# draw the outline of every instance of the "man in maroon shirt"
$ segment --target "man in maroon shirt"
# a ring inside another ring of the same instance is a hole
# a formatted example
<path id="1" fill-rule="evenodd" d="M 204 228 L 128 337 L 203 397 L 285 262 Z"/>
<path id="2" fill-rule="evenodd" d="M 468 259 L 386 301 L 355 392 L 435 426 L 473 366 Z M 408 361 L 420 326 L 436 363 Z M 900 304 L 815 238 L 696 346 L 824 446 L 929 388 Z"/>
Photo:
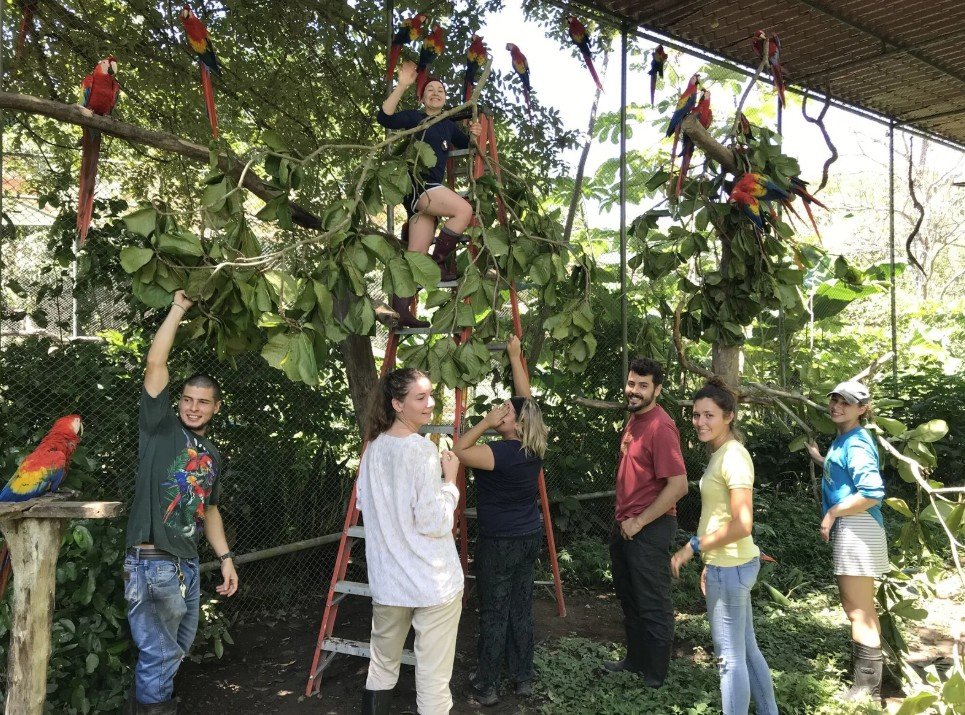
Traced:
<path id="1" fill-rule="evenodd" d="M 670 547 L 676 528 L 676 502 L 687 493 L 688 487 L 678 430 L 672 418 L 655 402 L 662 390 L 663 372 L 660 364 L 652 360 L 639 358 L 631 361 L 625 391 L 629 419 L 620 443 L 621 452 L 616 475 L 616 520 L 611 534 L 610 549 L 614 586 L 624 612 L 628 654 L 622 661 L 605 661 L 606 669 L 613 672 L 626 670 L 640 674 L 647 686 L 660 687 L 666 677 L 672 649 L 674 618 L 671 596 Z"/>

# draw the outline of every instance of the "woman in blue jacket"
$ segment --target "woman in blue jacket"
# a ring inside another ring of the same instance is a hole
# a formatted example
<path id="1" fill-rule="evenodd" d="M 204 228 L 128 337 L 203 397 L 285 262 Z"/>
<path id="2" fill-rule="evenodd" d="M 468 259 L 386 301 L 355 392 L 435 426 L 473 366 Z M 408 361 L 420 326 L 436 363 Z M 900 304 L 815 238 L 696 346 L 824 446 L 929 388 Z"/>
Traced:
<path id="1" fill-rule="evenodd" d="M 442 270 L 444 280 L 456 280 L 456 273 L 448 270 L 449 259 L 472 218 L 473 211 L 470 204 L 443 183 L 448 155 L 451 150 L 469 148 L 469 137 L 455 122 L 447 118 L 433 124 L 414 137 L 430 145 L 436 156 L 436 163 L 411 177 L 414 189 L 404 201 L 408 217 L 408 250 L 426 254 L 433 241 L 437 218 L 447 218 L 435 241 L 436 247 L 433 257 Z M 446 99 L 445 89 L 441 81 L 435 78 L 428 78 L 420 96 L 423 109 L 397 111 L 398 104 L 409 87 L 415 84 L 417 76 L 416 64 L 408 61 L 401 65 L 398 75 L 398 83 L 384 101 L 377 117 L 379 124 L 389 129 L 403 130 L 415 128 L 442 113 Z M 417 319 L 409 310 L 410 297 L 392 296 L 392 307 L 400 316 L 400 324 L 409 327 L 426 327 L 430 324 Z M 481 130 L 479 122 L 469 122 L 469 136 L 478 137 Z"/>
<path id="2" fill-rule="evenodd" d="M 862 424 L 871 417 L 870 393 L 864 385 L 854 380 L 841 383 L 829 393 L 829 415 L 838 432 L 824 458 L 813 441 L 807 445 L 811 459 L 823 467 L 821 536 L 833 547 L 833 563 L 842 605 L 851 623 L 854 684 L 843 696 L 847 701 L 867 697 L 879 699 L 882 674 L 881 630 L 875 604 L 875 579 L 889 571 L 889 560 L 880 504 L 885 495 L 877 447 L 872 436 Z"/>

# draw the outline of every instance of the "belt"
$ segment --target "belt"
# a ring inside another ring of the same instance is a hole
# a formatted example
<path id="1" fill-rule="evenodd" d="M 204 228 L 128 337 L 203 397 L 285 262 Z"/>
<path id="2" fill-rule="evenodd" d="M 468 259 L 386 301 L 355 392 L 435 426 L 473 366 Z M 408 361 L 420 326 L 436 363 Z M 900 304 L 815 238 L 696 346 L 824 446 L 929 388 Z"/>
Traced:
<path id="1" fill-rule="evenodd" d="M 179 561 L 178 557 L 166 551 L 154 548 L 131 547 L 127 550 L 127 554 L 135 557 L 141 560 L 152 560 Z"/>

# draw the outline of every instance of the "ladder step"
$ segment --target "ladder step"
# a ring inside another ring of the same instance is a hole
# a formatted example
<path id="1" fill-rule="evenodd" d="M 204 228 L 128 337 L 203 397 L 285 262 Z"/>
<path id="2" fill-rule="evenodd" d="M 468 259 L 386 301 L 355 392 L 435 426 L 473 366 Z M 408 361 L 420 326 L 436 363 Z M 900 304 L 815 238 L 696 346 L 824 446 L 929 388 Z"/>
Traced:
<path id="1" fill-rule="evenodd" d="M 348 528 L 346 533 L 347 533 L 349 537 L 356 538 L 365 538 L 365 533 L 364 526 L 355 525 Z"/>
<path id="2" fill-rule="evenodd" d="M 502 352 L 506 350 L 507 344 L 506 342 L 497 342 L 493 343 L 488 343 L 487 348 L 492 352 Z"/>
<path id="3" fill-rule="evenodd" d="M 347 581 L 338 581 L 335 586 L 334 592 L 360 596 L 371 597 L 371 591 L 369 585 L 366 583 Z"/>
<path id="4" fill-rule="evenodd" d="M 471 149 L 456 149 L 452 150 L 448 153 L 448 158 L 456 158 L 470 155 Z"/>
<path id="5" fill-rule="evenodd" d="M 554 581 L 550 580 L 534 580 L 534 585 L 541 586 L 555 586 Z M 472 580 L 476 580 L 477 576 L 472 573 L 465 575 L 466 579 Z"/>
<path id="6" fill-rule="evenodd" d="M 451 281 L 440 281 L 437 285 L 437 289 L 450 289 L 458 287 L 458 280 L 453 280 Z"/>
<path id="7" fill-rule="evenodd" d="M 466 508 L 463 513 L 469 519 L 477 519 L 477 508 Z"/>
<path id="8" fill-rule="evenodd" d="M 450 334 L 452 331 L 445 329 L 441 330 L 437 329 L 435 330 L 430 327 L 425 328 L 409 328 L 395 329 L 394 331 L 396 335 L 404 336 L 405 335 L 428 334 Z"/>
<path id="9" fill-rule="evenodd" d="M 365 658 L 371 658 L 370 644 L 368 642 L 331 637 L 325 639 L 322 649 L 330 652 L 357 656 Z M 415 665 L 415 656 L 412 650 L 405 649 L 402 653 L 401 662 L 407 665 Z"/>
<path id="10" fill-rule="evenodd" d="M 454 433 L 454 426 L 451 424 L 429 424 L 421 427 L 419 431 L 422 435 L 434 434 L 451 435 Z M 493 429 L 489 429 L 484 432 L 484 436 L 496 436 L 500 433 Z"/>

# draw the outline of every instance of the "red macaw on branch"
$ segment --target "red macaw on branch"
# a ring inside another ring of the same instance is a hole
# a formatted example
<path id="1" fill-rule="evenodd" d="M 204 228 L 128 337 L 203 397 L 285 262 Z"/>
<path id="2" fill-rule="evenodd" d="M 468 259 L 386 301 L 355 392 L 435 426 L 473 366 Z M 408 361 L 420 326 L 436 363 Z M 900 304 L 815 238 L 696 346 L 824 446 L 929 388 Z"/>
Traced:
<path id="1" fill-rule="evenodd" d="M 431 30 L 427 35 L 424 41 L 419 57 L 417 72 L 417 96 L 421 96 L 428 79 L 428 69 L 432 62 L 442 54 L 445 46 L 444 41 L 444 35 L 442 29 L 438 24 L 434 24 Z"/>
<path id="2" fill-rule="evenodd" d="M 589 35 L 587 29 L 579 19 L 571 15 L 566 18 L 569 36 L 579 50 L 590 73 L 598 89 L 602 92 L 603 88 L 593 63 Z"/>
<path id="3" fill-rule="evenodd" d="M 664 76 L 664 69 L 668 54 L 665 50 L 662 44 L 659 44 L 652 53 L 650 69 L 648 73 L 650 76 L 650 93 L 651 105 L 654 105 L 656 83 L 658 74 L 662 79 Z"/>
<path id="4" fill-rule="evenodd" d="M 221 68 L 213 48 L 208 30 L 186 4 L 180 12 L 180 17 L 188 39 L 190 47 L 199 60 L 201 82 L 206 110 L 213 138 L 217 139 L 219 135 L 218 123 L 211 77 L 211 72 L 221 77 Z"/>
<path id="5" fill-rule="evenodd" d="M 785 89 L 783 70 L 780 63 L 781 44 L 778 34 L 773 34 L 768 41 L 766 32 L 762 29 L 756 33 L 753 42 L 753 47 L 760 61 L 764 60 L 766 51 L 766 63 L 778 92 L 779 100 L 781 107 L 786 106 Z"/>
<path id="6" fill-rule="evenodd" d="M 730 200 L 736 203 L 753 222 L 758 231 L 763 231 L 762 203 L 774 201 L 784 201 L 788 199 L 789 194 L 764 175 L 749 172 L 742 175 L 735 183 L 730 192 Z"/>
<path id="7" fill-rule="evenodd" d="M 683 138 L 681 156 L 681 165 L 675 192 L 677 197 L 681 195 L 683 181 L 689 169 L 695 147 L 693 141 L 684 133 Z M 710 92 L 707 90 L 702 90 L 700 99 L 694 111 L 700 123 L 705 129 L 709 128 L 713 117 L 710 102 Z"/>
<path id="8" fill-rule="evenodd" d="M 82 155 L 79 183 L 77 218 L 77 226 L 80 246 L 85 243 L 91 220 L 101 142 L 101 135 L 99 131 L 84 127 L 81 141 Z M 82 105 L 86 114 L 108 116 L 112 113 L 121 87 L 115 78 L 117 70 L 117 62 L 115 56 L 111 55 L 100 61 L 91 72 L 82 81 L 83 100 Z"/>
<path id="9" fill-rule="evenodd" d="M 680 127 L 683 121 L 695 108 L 697 99 L 696 94 L 698 88 L 699 74 L 694 74 L 689 81 L 688 85 L 679 98 L 674 112 L 670 120 L 666 133 L 667 137 L 673 135 L 674 139 L 672 147 L 671 158 L 671 176 L 673 172 L 673 168 L 676 156 L 676 151 L 681 132 Z"/>
<path id="10" fill-rule="evenodd" d="M 422 27 L 428 18 L 425 14 L 420 13 L 403 20 L 392 39 L 387 67 L 386 83 L 391 84 L 396 67 L 401 56 L 403 46 L 417 41 L 422 35 Z"/>
<path id="11" fill-rule="evenodd" d="M 33 30 L 33 18 L 39 4 L 39 0 L 17 0 L 22 12 L 21 21 L 19 27 L 15 47 L 15 62 L 19 62 L 25 49 L 27 34 Z"/>
<path id="12" fill-rule="evenodd" d="M 74 414 L 59 418 L 34 450 L 22 461 L 14 474 L 0 493 L 0 502 L 19 502 L 38 497 L 48 492 L 55 492 L 60 486 L 67 473 L 73 453 L 80 439 L 82 432 L 82 421 L 79 415 Z M 0 599 L 1 601 L 10 575 L 11 568 L 8 548 L 5 543 L 0 552 Z"/>
<path id="13" fill-rule="evenodd" d="M 523 90 L 528 112 L 531 120 L 530 85 L 530 72 L 527 59 L 515 44 L 508 43 L 505 48 L 510 51 L 511 55 L 513 69 L 520 78 L 523 85 Z"/>
<path id="14" fill-rule="evenodd" d="M 479 74 L 485 66 L 488 59 L 488 51 L 481 36 L 477 35 L 473 35 L 471 42 L 466 54 L 467 60 L 464 77 L 463 90 L 464 101 L 468 101 L 475 87 Z"/>

